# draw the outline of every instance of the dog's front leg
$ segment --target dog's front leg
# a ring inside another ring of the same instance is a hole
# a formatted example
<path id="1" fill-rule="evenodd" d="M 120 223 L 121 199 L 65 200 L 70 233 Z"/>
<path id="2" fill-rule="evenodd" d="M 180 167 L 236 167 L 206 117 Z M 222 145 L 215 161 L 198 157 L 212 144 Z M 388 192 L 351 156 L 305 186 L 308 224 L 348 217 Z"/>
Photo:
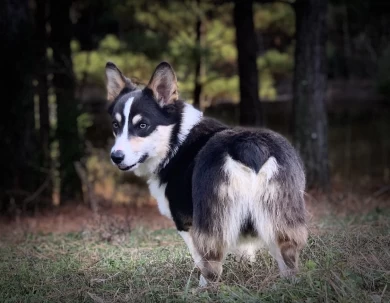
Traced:
<path id="1" fill-rule="evenodd" d="M 179 231 L 179 233 L 185 242 L 187 246 L 194 261 L 195 267 L 199 267 L 199 263 L 200 263 L 202 258 L 201 257 L 196 249 L 194 245 L 193 240 L 190 233 L 185 231 Z M 200 275 L 199 286 L 203 287 L 207 285 L 207 280 L 202 276 L 204 275 Z"/>

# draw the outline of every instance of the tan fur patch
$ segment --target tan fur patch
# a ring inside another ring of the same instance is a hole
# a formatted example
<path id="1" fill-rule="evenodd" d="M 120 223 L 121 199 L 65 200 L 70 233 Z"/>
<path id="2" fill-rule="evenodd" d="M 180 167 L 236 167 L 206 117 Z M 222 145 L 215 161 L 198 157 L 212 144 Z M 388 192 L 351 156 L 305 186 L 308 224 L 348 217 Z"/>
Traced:
<path id="1" fill-rule="evenodd" d="M 142 116 L 139 114 L 138 114 L 134 116 L 132 120 L 132 124 L 135 125 L 141 120 L 142 120 Z"/>
<path id="2" fill-rule="evenodd" d="M 138 137 L 132 137 L 129 139 L 129 143 L 133 152 L 138 153 L 141 151 L 146 138 Z"/>

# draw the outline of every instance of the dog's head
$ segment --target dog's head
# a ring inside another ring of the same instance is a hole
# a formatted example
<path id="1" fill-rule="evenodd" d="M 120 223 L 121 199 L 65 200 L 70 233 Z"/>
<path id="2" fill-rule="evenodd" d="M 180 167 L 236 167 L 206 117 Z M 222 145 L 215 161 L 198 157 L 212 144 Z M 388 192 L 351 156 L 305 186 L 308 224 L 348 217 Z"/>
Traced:
<path id="1" fill-rule="evenodd" d="M 115 143 L 111 150 L 111 158 L 114 164 L 120 169 L 126 171 L 152 170 L 167 157 L 175 137 L 174 133 L 178 131 L 176 125 L 181 122 L 181 108 L 184 104 L 176 101 L 178 97 L 176 76 L 171 66 L 165 62 L 159 64 L 155 70 L 147 86 L 142 89 L 137 88 L 114 64 L 109 62 L 106 66 L 107 97 L 110 103 L 109 112 L 112 118 L 112 127 L 115 138 Z"/>

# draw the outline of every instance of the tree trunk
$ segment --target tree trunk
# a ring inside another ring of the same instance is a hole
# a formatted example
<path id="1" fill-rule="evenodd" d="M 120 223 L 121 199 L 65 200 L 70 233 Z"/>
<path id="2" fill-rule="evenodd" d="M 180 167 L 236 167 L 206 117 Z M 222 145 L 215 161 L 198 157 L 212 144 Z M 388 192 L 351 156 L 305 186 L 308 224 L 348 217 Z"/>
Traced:
<path id="1" fill-rule="evenodd" d="M 32 81 L 34 64 L 32 33 L 32 20 L 29 9 L 29 1 L 1 0 L 0 5 L 0 41 L 2 58 L 0 68 L 3 74 L 2 81 L 2 107 L 0 113 L 1 124 L 0 128 L 1 148 L 2 153 L 0 175 L 0 212 L 24 210 L 33 208 L 34 203 L 27 203 L 28 199 L 36 190 L 39 186 L 39 167 L 37 159 L 36 138 L 36 133 L 34 125 L 34 109 Z"/>
<path id="2" fill-rule="evenodd" d="M 344 44 L 343 46 L 344 54 L 346 69 L 346 78 L 349 79 L 352 71 L 351 64 L 352 55 L 351 42 L 351 38 L 349 28 L 348 15 L 348 11 L 347 4 L 344 3 L 342 7 L 343 7 L 343 18 L 342 22 L 343 40 Z"/>
<path id="3" fill-rule="evenodd" d="M 238 67 L 240 83 L 240 125 L 251 125 L 258 126 L 263 124 L 261 105 L 258 93 L 259 91 L 259 82 L 257 66 L 257 54 L 256 39 L 253 18 L 253 0 L 235 0 L 234 13 L 234 21 L 236 29 L 236 42 L 238 53 Z"/>
<path id="4" fill-rule="evenodd" d="M 293 106 L 293 115 L 294 143 L 301 155 L 305 164 L 307 177 L 307 182 L 309 187 L 316 187 L 322 189 L 327 189 L 329 182 L 329 171 L 327 127 L 327 115 L 325 102 L 327 77 L 326 68 L 327 10 L 327 0 L 299 0 L 295 3 L 296 23 L 296 39 L 295 64 L 293 90 L 294 95 Z"/>
<path id="5" fill-rule="evenodd" d="M 200 101 L 202 89 L 202 84 L 201 79 L 204 72 L 204 68 L 202 52 L 202 42 L 204 34 L 204 25 L 202 21 L 202 17 L 198 11 L 196 26 L 196 41 L 195 43 L 196 47 L 196 51 L 195 53 L 196 57 L 195 62 L 196 60 L 195 71 L 195 82 L 193 99 L 193 103 L 196 108 L 200 108 Z M 200 9 L 200 0 L 197 0 L 197 5 L 199 11 Z"/>
<path id="6" fill-rule="evenodd" d="M 36 0 L 35 23 L 35 40 L 36 62 L 35 71 L 36 79 L 38 83 L 37 90 L 39 101 L 39 126 L 40 162 L 45 174 L 44 179 L 48 178 L 51 179 L 51 166 L 50 147 L 50 129 L 49 114 L 48 91 L 49 88 L 47 76 L 48 72 L 48 67 L 46 54 L 47 48 L 47 32 L 46 28 L 47 14 L 47 0 Z M 44 193 L 44 195 L 51 198 L 52 191 L 51 180 L 50 181 Z"/>
<path id="7" fill-rule="evenodd" d="M 75 83 L 72 62 L 70 45 L 71 39 L 71 25 L 70 14 L 71 0 L 55 1 L 57 0 L 50 0 L 50 12 L 51 34 L 50 39 L 53 52 L 53 84 L 55 91 L 57 106 L 57 129 L 56 134 L 59 144 L 59 151 L 61 195 L 62 202 L 73 200 L 81 195 L 81 184 L 74 165 L 75 162 L 80 160 L 81 154 L 81 150 L 77 124 L 78 110 L 78 105 L 75 96 Z"/>

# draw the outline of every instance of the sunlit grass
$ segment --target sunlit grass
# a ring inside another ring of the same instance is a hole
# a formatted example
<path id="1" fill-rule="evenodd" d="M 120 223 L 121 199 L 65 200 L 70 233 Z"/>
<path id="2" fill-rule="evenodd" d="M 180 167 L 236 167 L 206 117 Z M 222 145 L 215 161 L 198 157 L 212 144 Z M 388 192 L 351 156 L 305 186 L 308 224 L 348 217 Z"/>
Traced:
<path id="1" fill-rule="evenodd" d="M 198 273 L 183 242 L 173 229 L 154 231 L 138 229 L 109 237 L 110 241 L 103 240 L 100 232 L 91 230 L 75 233 L 56 235 L 41 235 L 33 234 L 15 235 L 11 238 L 3 238 L 0 243 L 0 302 L 187 302 L 390 302 L 390 220 L 387 212 L 381 214 L 340 221 L 334 219 L 317 224 L 301 257 L 301 271 L 296 280 L 292 282 L 279 277 L 277 267 L 272 258 L 265 251 L 258 254 L 256 263 L 236 262 L 229 256 L 225 265 L 222 280 L 218 285 L 204 289 L 198 289 Z"/>

